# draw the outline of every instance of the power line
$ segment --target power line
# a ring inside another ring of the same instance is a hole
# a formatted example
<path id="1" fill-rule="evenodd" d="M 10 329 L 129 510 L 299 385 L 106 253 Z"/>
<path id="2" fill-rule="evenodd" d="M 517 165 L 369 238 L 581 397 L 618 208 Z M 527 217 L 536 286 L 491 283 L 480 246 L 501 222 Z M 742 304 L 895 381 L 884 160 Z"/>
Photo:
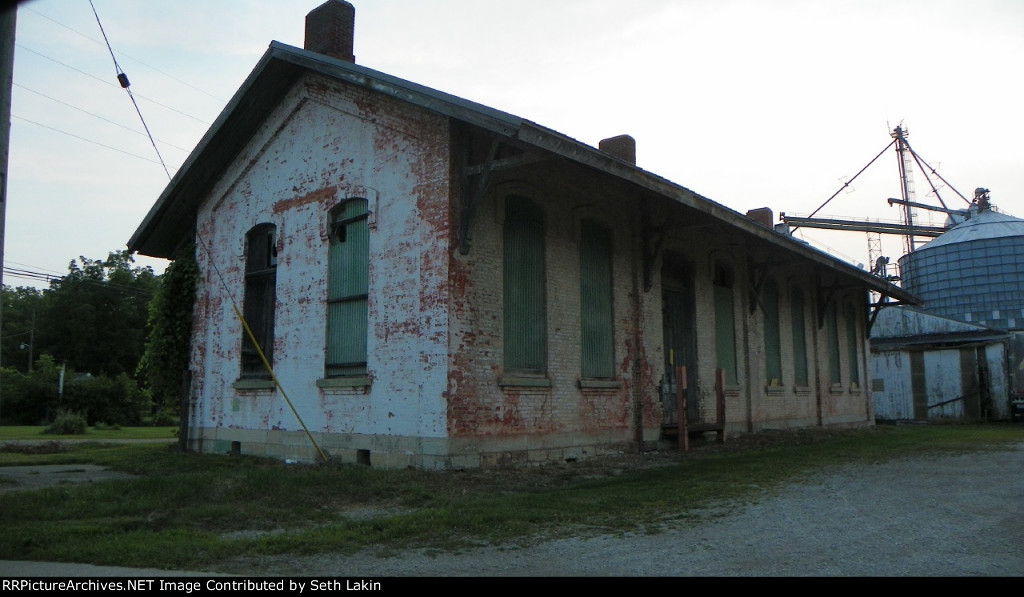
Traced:
<path id="1" fill-rule="evenodd" d="M 164 165 L 162 163 L 140 155 L 136 154 L 108 145 L 53 127 L 16 115 L 12 115 L 12 117 L 53 131 L 73 137 L 80 140 L 113 150 L 124 154 L 136 158 L 160 165 Z"/>
<path id="2" fill-rule="evenodd" d="M 121 86 L 127 93 L 138 114 L 147 135 L 150 139 L 153 148 L 169 179 L 173 178 L 172 177 L 163 159 L 134 97 L 131 91 L 129 79 L 118 63 L 112 48 L 104 30 L 101 22 L 92 0 L 89 0 L 91 6 L 103 37 L 112 58 L 117 74 L 117 78 Z"/>
<path id="3" fill-rule="evenodd" d="M 29 264 L 19 262 L 15 262 L 8 259 L 9 260 L 5 260 L 5 264 L 12 264 L 44 271 L 48 271 L 58 276 L 63 275 L 56 270 L 48 270 L 40 266 L 36 266 Z"/>
<path id="4" fill-rule="evenodd" d="M 38 280 L 48 282 L 62 282 L 67 279 L 67 275 L 56 275 L 10 267 L 5 265 L 3 268 L 4 275 L 14 277 L 31 280 Z M 137 288 L 113 282 L 108 279 L 101 280 L 85 277 L 74 278 L 74 280 L 82 283 L 99 286 L 120 291 L 124 293 L 131 293 L 147 297 L 152 297 L 154 293 L 145 289 Z"/>
<path id="5" fill-rule="evenodd" d="M 50 56 L 16 42 L 16 47 L 22 50 L 26 51 L 53 62 L 78 73 L 101 82 L 105 85 L 112 86 L 116 85 L 102 78 L 77 68 Z M 192 115 L 142 95 L 138 97 L 163 108 L 206 125 L 212 124 Z"/>
<path id="6" fill-rule="evenodd" d="M 33 280 L 39 280 L 47 282 L 61 277 L 41 272 L 36 272 L 9 267 L 5 265 L 3 269 L 4 276 L 16 277 L 19 278 Z"/>
<path id="7" fill-rule="evenodd" d="M 160 74 L 181 84 L 191 88 L 211 98 L 221 102 L 226 101 L 222 98 L 218 97 L 207 91 L 193 85 L 188 82 L 167 73 L 132 56 L 124 52 L 119 51 L 118 54 L 131 59 L 140 64 Z M 99 45 L 104 45 L 102 42 L 72 27 L 60 22 L 53 18 L 30 8 L 25 7 L 25 9 L 70 31 L 90 41 Z"/>
<path id="8" fill-rule="evenodd" d="M 14 83 L 13 85 L 31 93 L 35 94 L 83 113 L 119 127 L 130 132 L 140 135 L 145 136 L 145 133 L 106 118 L 40 92 L 17 83 Z M 156 140 L 169 147 L 187 152 L 190 150 L 175 145 L 159 139 Z"/>

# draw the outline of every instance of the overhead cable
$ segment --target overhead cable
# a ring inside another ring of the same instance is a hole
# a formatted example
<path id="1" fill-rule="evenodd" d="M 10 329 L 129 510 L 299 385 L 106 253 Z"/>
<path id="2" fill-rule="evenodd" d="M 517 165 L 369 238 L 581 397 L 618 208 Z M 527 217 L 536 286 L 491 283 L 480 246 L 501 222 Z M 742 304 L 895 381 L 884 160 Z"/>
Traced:
<path id="1" fill-rule="evenodd" d="M 106 85 L 114 85 L 106 80 L 84 71 L 43 53 L 16 42 L 17 48 L 31 53 L 88 77 L 101 82 Z M 210 123 L 202 119 L 140 94 L 138 97 L 163 108 L 198 122 L 202 124 L 209 125 Z"/>
<path id="2" fill-rule="evenodd" d="M 105 42 L 113 60 L 118 80 L 121 86 L 127 93 L 133 104 L 160 162 L 164 169 L 168 179 L 172 178 L 170 173 L 149 130 L 144 118 L 131 91 L 129 79 L 120 67 L 104 30 L 101 22 L 92 0 L 89 0 L 101 32 Z"/>
<path id="3" fill-rule="evenodd" d="M 211 93 L 175 76 L 171 75 L 124 52 L 120 52 L 122 56 L 127 57 L 152 70 L 181 84 L 191 88 L 215 100 L 225 102 L 222 98 L 216 96 Z M 29 11 L 94 43 L 103 44 L 92 37 L 49 16 L 27 7 L 22 7 L 22 9 Z"/>
<path id="4" fill-rule="evenodd" d="M 877 155 L 852 178 L 843 184 L 841 188 L 834 193 L 831 197 L 815 210 L 811 213 L 809 217 L 813 217 L 841 192 L 846 188 L 878 159 L 896 143 L 894 139 L 891 143 Z"/>
<path id="5" fill-rule="evenodd" d="M 13 85 L 31 93 L 35 94 L 83 113 L 133 133 L 145 136 L 145 133 L 116 122 L 63 101 L 17 83 L 13 83 Z M 180 150 L 187 153 L 190 150 L 175 145 L 162 140 L 157 140 L 162 144 L 169 147 Z"/>
<path id="6" fill-rule="evenodd" d="M 20 120 L 66 135 L 73 137 L 77 139 L 116 151 L 136 158 L 163 165 L 162 163 L 147 157 L 136 154 L 108 145 L 47 125 L 16 115 L 12 114 L 12 118 Z"/>

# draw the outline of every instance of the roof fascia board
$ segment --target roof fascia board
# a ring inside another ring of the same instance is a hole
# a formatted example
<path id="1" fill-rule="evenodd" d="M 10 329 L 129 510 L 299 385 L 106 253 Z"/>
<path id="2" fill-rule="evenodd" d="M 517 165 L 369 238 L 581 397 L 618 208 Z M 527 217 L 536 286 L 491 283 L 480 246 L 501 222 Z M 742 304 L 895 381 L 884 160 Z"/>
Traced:
<path id="1" fill-rule="evenodd" d="M 147 240 L 153 233 L 157 219 L 173 208 L 185 209 L 185 206 L 175 206 L 174 196 L 184 194 L 185 190 L 191 188 L 194 196 L 199 189 L 190 187 L 202 187 L 204 177 L 202 172 L 208 172 L 207 168 L 201 167 L 212 153 L 223 153 L 226 149 L 223 144 L 213 144 L 214 139 L 227 128 L 228 123 L 239 117 L 236 113 L 249 93 L 265 74 L 274 58 L 273 48 L 269 48 L 265 53 L 201 139 L 172 178 L 128 242 L 128 248 L 132 251 L 146 250 Z M 289 86 L 278 86 L 278 97 L 286 93 Z M 245 114 L 242 116 L 256 116 L 256 114 Z M 250 126 L 249 136 L 254 133 Z"/>

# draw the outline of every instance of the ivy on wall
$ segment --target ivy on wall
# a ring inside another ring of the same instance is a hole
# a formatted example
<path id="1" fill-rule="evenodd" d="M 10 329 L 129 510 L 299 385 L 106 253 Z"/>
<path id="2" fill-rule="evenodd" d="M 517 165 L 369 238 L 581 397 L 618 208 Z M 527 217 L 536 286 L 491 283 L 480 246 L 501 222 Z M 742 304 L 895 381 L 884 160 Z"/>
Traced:
<path id="1" fill-rule="evenodd" d="M 149 387 L 154 404 L 163 410 L 175 412 L 182 397 L 182 377 L 189 364 L 191 331 L 196 289 L 199 272 L 195 256 L 195 245 L 189 245 L 180 250 L 161 277 L 161 284 L 149 308 L 150 333 L 147 340 L 145 351 L 139 365 L 141 376 Z"/>

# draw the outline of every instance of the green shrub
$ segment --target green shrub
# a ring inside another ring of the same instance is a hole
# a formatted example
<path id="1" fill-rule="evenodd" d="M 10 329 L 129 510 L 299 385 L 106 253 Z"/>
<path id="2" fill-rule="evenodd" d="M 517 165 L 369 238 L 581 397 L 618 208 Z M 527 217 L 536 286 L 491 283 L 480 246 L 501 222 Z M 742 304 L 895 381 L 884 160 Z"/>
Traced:
<path id="1" fill-rule="evenodd" d="M 115 377 L 99 376 L 82 376 L 66 381 L 61 405 L 69 410 L 85 414 L 88 423 L 94 425 L 98 422 L 103 422 L 109 425 L 136 426 L 142 422 L 142 417 L 149 407 L 148 397 L 127 374 L 121 373 Z"/>
<path id="2" fill-rule="evenodd" d="M 144 419 L 142 424 L 145 426 L 164 427 L 175 426 L 179 424 L 179 418 L 178 413 L 168 408 L 162 408 L 149 417 Z"/>
<path id="3" fill-rule="evenodd" d="M 2 405 L 3 425 L 38 425 L 47 418 L 47 414 L 55 411 L 58 405 L 58 389 L 59 367 L 50 356 L 44 354 L 38 359 L 33 372 L 25 373 L 5 366 L 0 372 L 0 384 L 2 384 Z"/>
<path id="4" fill-rule="evenodd" d="M 75 413 L 67 412 L 60 412 L 49 426 L 44 429 L 43 434 L 64 435 L 85 435 L 87 428 L 87 423 L 85 417 Z"/>

